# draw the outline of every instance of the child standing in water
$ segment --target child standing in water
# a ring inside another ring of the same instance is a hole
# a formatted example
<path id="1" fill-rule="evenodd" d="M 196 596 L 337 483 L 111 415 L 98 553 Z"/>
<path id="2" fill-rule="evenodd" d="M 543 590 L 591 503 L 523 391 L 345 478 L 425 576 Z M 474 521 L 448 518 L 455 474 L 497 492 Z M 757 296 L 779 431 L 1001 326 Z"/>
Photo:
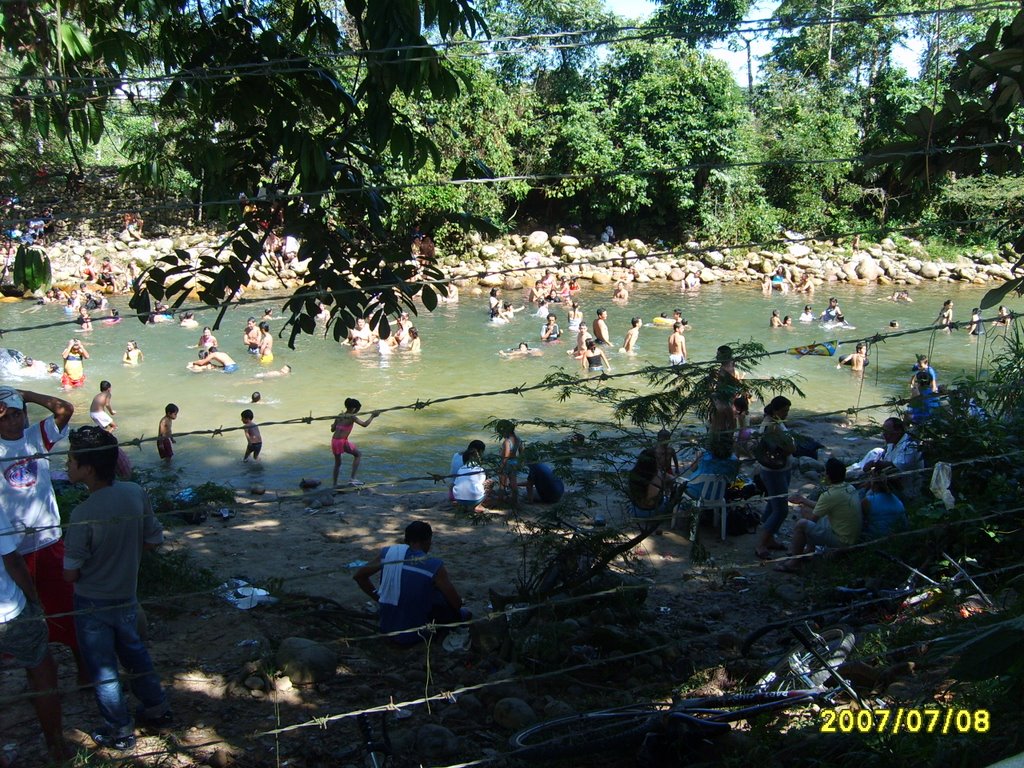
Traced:
<path id="1" fill-rule="evenodd" d="M 337 486 L 342 454 L 347 453 L 353 456 L 353 461 L 349 485 L 355 486 L 363 484 L 355 478 L 361 459 L 361 453 L 353 443 L 348 439 L 355 424 L 367 428 L 376 416 L 377 412 L 372 412 L 365 421 L 360 419 L 355 415 L 361 410 L 361 403 L 353 398 L 346 398 L 345 403 L 345 412 L 337 417 L 332 425 L 333 436 L 331 445 L 334 456 L 333 485 Z"/>
<path id="2" fill-rule="evenodd" d="M 243 462 L 247 462 L 250 454 L 255 461 L 259 461 L 259 456 L 263 445 L 261 436 L 258 425 L 254 424 L 254 412 L 250 409 L 246 409 L 241 412 L 241 419 L 244 426 L 244 431 L 247 442 Z"/>
<path id="3" fill-rule="evenodd" d="M 518 487 L 517 474 L 524 443 L 515 432 L 515 423 L 509 420 L 500 420 L 495 425 L 496 432 L 503 440 L 501 448 L 501 462 L 499 470 L 499 477 L 500 487 L 509 497 L 513 506 L 517 506 L 518 500 Z"/>
<path id="4" fill-rule="evenodd" d="M 160 458 L 169 463 L 173 455 L 173 421 L 178 417 L 179 407 L 170 402 L 165 408 L 165 415 L 161 419 L 158 426 L 158 438 L 156 442 Z"/>

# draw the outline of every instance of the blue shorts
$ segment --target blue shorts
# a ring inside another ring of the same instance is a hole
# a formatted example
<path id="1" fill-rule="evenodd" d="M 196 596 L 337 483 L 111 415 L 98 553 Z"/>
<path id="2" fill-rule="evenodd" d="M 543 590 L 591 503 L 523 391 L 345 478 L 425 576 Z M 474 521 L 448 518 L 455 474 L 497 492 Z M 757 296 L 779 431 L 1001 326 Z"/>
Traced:
<path id="1" fill-rule="evenodd" d="M 234 363 L 232 364 L 226 365 L 222 368 L 224 373 L 232 373 L 238 371 L 238 365 Z"/>

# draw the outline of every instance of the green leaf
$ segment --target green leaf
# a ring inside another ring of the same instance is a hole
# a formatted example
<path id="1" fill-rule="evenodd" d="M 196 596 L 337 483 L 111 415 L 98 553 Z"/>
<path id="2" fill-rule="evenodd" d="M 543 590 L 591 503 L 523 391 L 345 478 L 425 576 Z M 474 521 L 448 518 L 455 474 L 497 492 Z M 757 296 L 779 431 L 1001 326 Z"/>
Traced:
<path id="1" fill-rule="evenodd" d="M 92 45 L 87 35 L 77 28 L 68 22 L 62 22 L 60 29 L 60 35 L 63 46 L 66 49 L 76 58 L 83 57 L 89 57 L 92 53 Z"/>
<path id="2" fill-rule="evenodd" d="M 986 292 L 979 303 L 979 308 L 983 310 L 992 308 L 1000 305 L 1008 294 L 1014 291 L 1019 292 L 1024 286 L 1024 278 L 1020 278 L 1008 281 Z"/>
<path id="3" fill-rule="evenodd" d="M 422 286 L 421 298 L 425 307 L 428 311 L 432 312 L 437 308 L 438 302 L 438 298 L 436 293 L 432 287 L 428 285 Z"/>

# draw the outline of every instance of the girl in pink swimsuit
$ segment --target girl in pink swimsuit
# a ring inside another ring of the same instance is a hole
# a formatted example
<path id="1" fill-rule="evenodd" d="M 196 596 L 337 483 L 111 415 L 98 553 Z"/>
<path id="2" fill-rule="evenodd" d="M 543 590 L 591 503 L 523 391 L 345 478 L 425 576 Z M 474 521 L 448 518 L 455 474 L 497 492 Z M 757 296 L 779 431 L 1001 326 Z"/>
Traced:
<path id="1" fill-rule="evenodd" d="M 355 477 L 361 458 L 361 453 L 355 445 L 348 439 L 355 424 L 366 428 L 378 414 L 373 411 L 365 421 L 360 419 L 355 415 L 361 410 L 361 403 L 353 398 L 346 398 L 345 403 L 345 412 L 337 417 L 332 425 L 333 436 L 331 442 L 332 452 L 334 456 L 333 485 L 337 487 L 342 455 L 347 453 L 353 456 L 353 461 L 349 485 L 357 485 L 361 484 Z"/>

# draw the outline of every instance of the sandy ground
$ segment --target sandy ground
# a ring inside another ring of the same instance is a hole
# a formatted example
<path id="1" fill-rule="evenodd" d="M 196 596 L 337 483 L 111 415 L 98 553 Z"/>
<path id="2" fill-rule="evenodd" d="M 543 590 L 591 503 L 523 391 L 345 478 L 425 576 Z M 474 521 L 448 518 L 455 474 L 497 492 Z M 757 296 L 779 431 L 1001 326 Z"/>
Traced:
<path id="1" fill-rule="evenodd" d="M 198 526 L 168 525 L 166 548 L 187 548 L 196 563 L 213 571 L 219 580 L 238 577 L 286 596 L 280 604 L 241 611 L 210 592 L 147 603 L 150 643 L 155 665 L 169 687 L 179 726 L 169 735 L 140 738 L 131 765 L 182 766 L 204 764 L 315 766 L 334 762 L 340 748 L 357 740 L 351 721 L 288 732 L 279 738 L 253 735 L 276 726 L 422 696 L 428 675 L 432 693 L 478 682 L 497 670 L 480 668 L 474 654 L 446 654 L 438 649 L 399 652 L 351 639 L 373 633 L 373 618 L 359 621 L 337 607 L 365 616 L 367 600 L 351 579 L 352 564 L 370 559 L 384 545 L 398 541 L 405 524 L 414 519 L 427 519 L 435 530 L 433 554 L 444 559 L 454 583 L 476 617 L 489 611 L 488 587 L 513 585 L 522 564 L 516 529 L 501 511 L 478 523 L 453 513 L 441 487 L 396 496 L 362 488 L 339 495 L 332 506 L 309 506 L 323 491 L 295 500 L 295 489 L 277 489 L 289 500 L 277 501 L 274 489 L 261 496 L 239 496 L 228 521 L 215 517 Z M 646 540 L 632 552 L 635 571 L 652 584 L 647 603 L 651 624 L 673 634 L 690 626 L 700 629 L 692 645 L 694 656 L 712 665 L 726 655 L 721 638 L 779 618 L 780 612 L 800 604 L 799 578 L 777 573 L 754 558 L 752 534 L 722 540 L 707 526 L 701 535 L 711 559 L 708 565 L 691 567 L 689 542 L 679 533 L 667 530 Z M 338 681 L 305 689 L 278 683 L 276 690 L 259 690 L 274 687 L 272 671 L 259 661 L 284 638 L 294 635 L 325 641 L 340 654 Z M 26 765 L 43 765 L 41 741 L 29 703 L 17 698 L 26 689 L 21 673 L 6 671 L 0 679 L 2 743 L 18 743 Z M 441 722 L 463 739 L 465 761 L 504 747 L 504 737 L 491 736 L 464 720 L 455 704 L 412 707 L 413 716 L 398 723 L 396 739 L 426 722 Z M 74 665 L 65 649 L 55 647 L 60 666 L 66 731 L 73 744 L 91 749 L 88 731 L 99 722 L 89 691 L 75 691 Z M 862 455 L 874 442 L 851 437 L 840 423 L 796 425 L 801 432 L 817 438 L 845 460 Z M 609 524 L 636 531 L 623 516 L 623 504 L 615 501 L 605 511 Z M 793 492 L 814 488 L 814 476 L 794 472 Z M 532 505 L 522 505 L 523 516 L 531 515 Z"/>

